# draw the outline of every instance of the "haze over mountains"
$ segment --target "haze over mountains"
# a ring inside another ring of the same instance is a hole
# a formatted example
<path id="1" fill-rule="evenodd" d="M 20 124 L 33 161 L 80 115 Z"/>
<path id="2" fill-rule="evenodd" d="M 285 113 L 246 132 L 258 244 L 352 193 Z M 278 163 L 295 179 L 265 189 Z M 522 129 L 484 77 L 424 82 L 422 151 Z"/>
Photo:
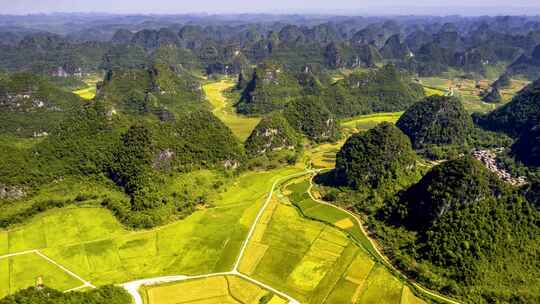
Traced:
<path id="1" fill-rule="evenodd" d="M 430 10 L 431 1 L 401 2 L 411 10 L 399 16 L 376 15 L 377 8 L 364 15 L 354 15 L 355 1 L 248 3 L 203 1 L 189 5 L 171 1 L 141 2 L 75 2 L 71 5 L 28 0 L 3 7 L 5 11 L 55 9 L 62 11 L 108 7 L 112 13 L 129 9 L 142 14 L 56 14 L 0 15 L 0 304 L 85 303 L 93 304 L 166 303 L 221 304 L 325 304 L 540 303 L 540 25 L 540 14 L 486 16 L 490 9 L 501 11 L 501 1 L 438 3 L 436 15 L 413 15 L 415 8 Z M 179 6 L 185 12 L 214 3 L 213 10 L 270 10 L 293 5 L 328 8 L 323 14 L 187 14 L 174 14 Z M 449 15 L 454 4 L 476 14 L 472 4 L 484 7 L 482 16 Z M 383 8 L 391 1 L 365 1 Z M 149 14 L 163 9 L 171 14 Z"/>

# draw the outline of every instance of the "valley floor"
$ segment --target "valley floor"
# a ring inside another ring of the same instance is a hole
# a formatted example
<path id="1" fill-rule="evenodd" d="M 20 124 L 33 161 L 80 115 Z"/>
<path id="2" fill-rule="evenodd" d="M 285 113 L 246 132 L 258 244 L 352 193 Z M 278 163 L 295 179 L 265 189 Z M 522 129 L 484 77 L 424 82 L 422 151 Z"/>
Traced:
<path id="1" fill-rule="evenodd" d="M 27 223 L 9 230 L 0 231 L 0 297 L 39 283 L 64 291 L 82 289 L 107 284 L 122 284 L 133 296 L 137 304 L 188 303 L 272 303 L 387 303 L 391 304 L 426 303 L 436 298 L 437 302 L 458 303 L 437 295 L 407 280 L 391 266 L 366 234 L 355 215 L 314 199 L 310 193 L 310 177 L 314 171 L 306 171 L 304 164 L 311 166 L 311 159 L 295 167 L 288 167 L 265 172 L 250 172 L 233 179 L 224 192 L 216 195 L 209 208 L 202 208 L 186 218 L 152 230 L 132 231 L 125 229 L 107 209 L 93 207 L 70 207 L 48 211 L 35 217 Z M 313 157 L 315 166 L 325 168 L 333 167 L 332 151 L 338 150 L 339 145 L 321 145 L 306 154 Z M 235 134 L 242 138 L 247 134 L 247 130 L 236 129 Z M 228 87 L 221 81 L 218 92 Z M 400 114 L 391 114 L 389 119 L 396 119 Z"/>

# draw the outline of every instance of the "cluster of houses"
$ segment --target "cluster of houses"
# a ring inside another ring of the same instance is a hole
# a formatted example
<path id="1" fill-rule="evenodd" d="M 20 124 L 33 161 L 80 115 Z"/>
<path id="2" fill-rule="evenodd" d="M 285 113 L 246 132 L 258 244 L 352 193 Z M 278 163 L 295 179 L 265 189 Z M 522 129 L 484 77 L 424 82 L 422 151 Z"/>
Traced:
<path id="1" fill-rule="evenodd" d="M 56 69 L 52 71 L 51 75 L 55 77 L 60 77 L 64 78 L 72 76 L 77 77 L 82 77 L 85 75 L 80 67 L 76 68 L 74 71 L 70 72 L 69 72 L 65 69 L 62 67 L 57 67 Z"/>
<path id="2" fill-rule="evenodd" d="M 502 152 L 505 150 L 502 148 L 496 148 L 498 149 L 486 150 L 474 150 L 472 153 L 473 157 L 482 162 L 486 167 L 486 168 L 494 173 L 503 181 L 512 185 L 516 186 L 520 186 L 525 184 L 528 182 L 524 176 L 515 177 L 513 176 L 503 168 L 499 167 L 497 163 L 497 154 Z"/>

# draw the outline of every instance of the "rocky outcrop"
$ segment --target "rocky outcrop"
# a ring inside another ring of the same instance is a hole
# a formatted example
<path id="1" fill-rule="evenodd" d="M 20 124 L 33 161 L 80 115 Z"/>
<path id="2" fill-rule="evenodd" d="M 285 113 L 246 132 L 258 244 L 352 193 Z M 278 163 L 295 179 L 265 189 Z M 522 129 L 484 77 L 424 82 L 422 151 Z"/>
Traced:
<path id="1" fill-rule="evenodd" d="M 0 200 L 15 200 L 23 198 L 27 195 L 26 191 L 23 187 L 19 186 L 9 186 L 1 184 L 0 185 Z"/>
<path id="2" fill-rule="evenodd" d="M 261 121 L 252 132 L 245 144 L 246 150 L 250 155 L 260 155 L 272 152 L 286 149 L 289 150 L 295 150 L 299 143 L 299 139 L 296 133 L 281 113 L 273 113 L 261 119 Z"/>

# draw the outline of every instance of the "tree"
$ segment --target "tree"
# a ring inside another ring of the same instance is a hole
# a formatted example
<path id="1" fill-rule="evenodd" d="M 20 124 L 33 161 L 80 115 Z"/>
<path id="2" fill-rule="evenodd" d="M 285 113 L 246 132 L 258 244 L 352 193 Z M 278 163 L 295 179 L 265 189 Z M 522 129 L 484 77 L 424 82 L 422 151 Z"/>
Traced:
<path id="1" fill-rule="evenodd" d="M 398 129 L 394 125 L 387 123 L 382 123 L 364 133 L 357 133 L 352 135 L 346 142 L 337 154 L 336 159 L 336 175 L 338 179 L 354 189 L 358 189 L 366 187 L 375 189 L 389 186 L 396 187 L 403 184 L 406 179 L 413 174 L 416 160 L 416 156 L 411 147 L 410 140 Z"/>

